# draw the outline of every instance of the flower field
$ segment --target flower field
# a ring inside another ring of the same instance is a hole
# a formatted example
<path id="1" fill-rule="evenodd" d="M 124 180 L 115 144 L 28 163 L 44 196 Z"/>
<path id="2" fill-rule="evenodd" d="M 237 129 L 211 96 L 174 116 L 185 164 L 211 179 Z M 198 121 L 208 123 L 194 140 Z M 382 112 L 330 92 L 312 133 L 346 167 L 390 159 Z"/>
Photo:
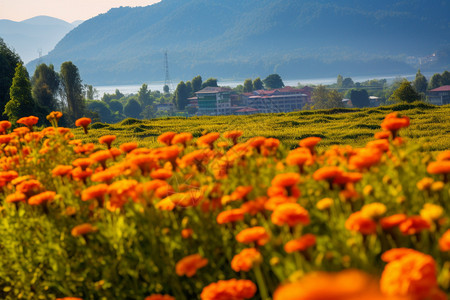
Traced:
<path id="1" fill-rule="evenodd" d="M 84 129 L 58 128 L 59 112 L 53 112 L 47 118 L 53 126 L 37 129 L 37 117 L 21 118 L 14 129 L 9 121 L 0 121 L 0 183 L 2 190 L 0 216 L 0 299 L 122 299 L 169 300 L 197 299 L 208 300 L 242 299 L 307 300 L 397 299 L 414 300 L 446 300 L 450 290 L 450 150 L 424 152 L 421 144 L 412 142 L 403 133 L 413 134 L 416 119 L 397 112 L 385 114 L 377 126 L 377 132 L 360 146 L 338 145 L 321 145 L 323 138 L 314 136 L 298 139 L 295 147 L 276 138 L 259 136 L 245 137 L 245 132 L 235 130 L 219 133 L 212 130 L 201 134 L 168 131 L 157 136 L 157 145 L 143 147 L 134 142 L 119 142 L 116 135 L 106 134 L 92 139 L 94 129 L 87 118 L 77 120 L 76 125 Z M 436 143 L 446 145 L 448 139 Z"/>

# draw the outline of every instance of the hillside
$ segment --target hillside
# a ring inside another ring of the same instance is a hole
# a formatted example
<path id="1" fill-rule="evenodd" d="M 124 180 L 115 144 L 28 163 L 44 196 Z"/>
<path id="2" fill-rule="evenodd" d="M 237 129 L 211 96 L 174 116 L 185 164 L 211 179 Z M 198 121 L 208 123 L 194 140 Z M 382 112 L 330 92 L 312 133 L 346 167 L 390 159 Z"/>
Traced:
<path id="1" fill-rule="evenodd" d="M 39 49 L 45 55 L 54 48 L 57 43 L 71 30 L 76 27 L 74 25 L 59 19 L 46 16 L 39 16 L 19 22 L 8 20 L 0 20 L 0 35 L 9 46 L 15 49 L 25 63 L 37 58 L 39 55 Z"/>
<path id="2" fill-rule="evenodd" d="M 190 132 L 196 137 L 200 137 L 205 130 L 212 132 L 216 131 L 221 133 L 232 130 L 244 130 L 244 138 L 250 138 L 256 136 L 273 137 L 278 139 L 285 145 L 291 148 L 296 147 L 300 139 L 310 136 L 318 136 L 322 138 L 321 145 L 325 147 L 340 144 L 346 144 L 356 147 L 362 147 L 373 138 L 374 133 L 380 130 L 380 121 L 387 114 L 393 111 L 397 111 L 411 118 L 411 126 L 403 131 L 403 137 L 407 138 L 412 144 L 421 145 L 423 151 L 442 151 L 450 148 L 450 132 L 448 128 L 450 121 L 450 106 L 435 106 L 417 102 L 412 104 L 400 104 L 375 108 L 353 109 L 339 109 L 295 112 L 284 114 L 261 114 L 245 116 L 208 116 L 185 118 L 176 117 L 147 120 L 128 119 L 116 124 L 106 124 L 98 123 L 92 124 L 89 135 L 84 135 L 82 129 L 74 130 L 77 138 L 84 139 L 88 142 L 98 143 L 98 138 L 103 135 L 114 134 L 118 139 L 117 143 L 136 141 L 140 146 L 151 147 L 158 144 L 156 140 L 159 135 L 167 131 Z"/>
<path id="3" fill-rule="evenodd" d="M 164 0 L 151 6 L 134 8 L 124 7 L 113 9 L 83 23 L 65 36 L 43 61 L 58 64 L 71 59 L 80 69 L 82 77 L 86 82 L 95 84 L 118 83 L 138 83 L 147 80 L 164 80 L 163 51 L 168 50 L 172 77 L 184 79 L 199 74 L 224 78 L 238 78 L 265 75 L 276 71 L 285 78 L 305 76 L 335 76 L 338 72 L 355 76 L 407 72 L 414 72 L 416 68 L 403 62 L 407 56 L 426 56 L 450 43 L 448 32 L 450 25 L 448 15 L 450 4 L 444 1 L 415 0 L 411 1 L 368 1 L 346 0 L 337 2 L 329 0 L 245 0 L 241 1 L 223 0 Z M 35 61 L 28 66 L 33 69 Z"/>

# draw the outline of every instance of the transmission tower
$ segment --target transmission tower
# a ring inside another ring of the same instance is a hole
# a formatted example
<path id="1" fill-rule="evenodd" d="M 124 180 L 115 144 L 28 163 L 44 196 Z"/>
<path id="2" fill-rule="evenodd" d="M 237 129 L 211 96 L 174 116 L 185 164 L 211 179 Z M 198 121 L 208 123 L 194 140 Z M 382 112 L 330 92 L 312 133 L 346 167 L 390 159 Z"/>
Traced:
<path id="1" fill-rule="evenodd" d="M 40 48 L 37 50 L 38 54 L 38 64 L 41 64 L 42 62 L 42 48 Z"/>
<path id="2" fill-rule="evenodd" d="M 173 90 L 173 86 L 170 78 L 169 71 L 168 56 L 167 49 L 164 54 L 164 59 L 165 77 L 165 83 L 163 83 L 169 87 L 169 92 L 172 92 Z"/>

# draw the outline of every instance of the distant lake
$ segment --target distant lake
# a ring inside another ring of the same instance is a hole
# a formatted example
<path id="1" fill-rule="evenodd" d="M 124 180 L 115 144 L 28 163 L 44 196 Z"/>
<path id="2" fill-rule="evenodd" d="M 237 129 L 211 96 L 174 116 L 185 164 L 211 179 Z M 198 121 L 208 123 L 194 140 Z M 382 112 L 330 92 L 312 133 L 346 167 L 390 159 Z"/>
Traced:
<path id="1" fill-rule="evenodd" d="M 127 95 L 132 94 L 136 94 L 139 90 L 143 84 L 138 85 L 117 85 L 99 86 L 95 86 L 101 98 L 105 92 L 111 94 L 115 93 L 116 88 L 123 94 Z M 303 85 L 317 85 L 322 84 L 326 85 L 336 83 L 336 77 L 302 79 L 286 80 L 282 80 L 286 86 L 295 86 L 299 83 Z M 398 75 L 378 76 L 359 76 L 351 77 L 354 82 L 362 82 L 373 79 L 385 79 L 390 82 L 399 77 L 406 78 L 411 81 L 415 79 L 415 74 L 402 74 Z M 240 80 L 218 80 L 218 86 L 228 86 L 233 88 L 243 83 L 245 79 Z M 164 84 L 164 82 L 152 82 L 147 84 L 149 89 L 153 91 L 157 90 L 162 92 Z M 434 73 L 423 73 L 425 77 L 429 80 Z M 173 84 L 173 89 L 175 89 L 178 82 Z"/>

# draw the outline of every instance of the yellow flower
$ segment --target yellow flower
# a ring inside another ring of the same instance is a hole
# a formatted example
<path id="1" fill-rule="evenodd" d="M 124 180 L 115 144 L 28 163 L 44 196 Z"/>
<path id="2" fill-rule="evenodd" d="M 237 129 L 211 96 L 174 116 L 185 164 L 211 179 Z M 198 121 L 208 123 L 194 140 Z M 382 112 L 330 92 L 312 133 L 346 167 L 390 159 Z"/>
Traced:
<path id="1" fill-rule="evenodd" d="M 387 209 L 385 205 L 381 203 L 376 202 L 376 203 L 367 204 L 362 207 L 361 212 L 364 217 L 372 219 L 377 219 L 383 216 L 385 213 Z"/>
<path id="2" fill-rule="evenodd" d="M 439 219 L 442 215 L 443 213 L 443 209 L 441 206 L 429 203 L 426 203 L 423 208 L 420 212 L 420 215 L 425 219 L 432 220 L 430 221 L 435 221 Z"/>
<path id="3" fill-rule="evenodd" d="M 320 210 L 325 210 L 329 208 L 333 205 L 334 202 L 333 199 L 329 198 L 324 198 L 316 203 L 316 207 Z"/>
<path id="4" fill-rule="evenodd" d="M 440 181 L 436 181 L 438 182 L 434 182 L 431 186 L 431 190 L 436 192 L 442 190 L 444 186 L 444 182 Z"/>

